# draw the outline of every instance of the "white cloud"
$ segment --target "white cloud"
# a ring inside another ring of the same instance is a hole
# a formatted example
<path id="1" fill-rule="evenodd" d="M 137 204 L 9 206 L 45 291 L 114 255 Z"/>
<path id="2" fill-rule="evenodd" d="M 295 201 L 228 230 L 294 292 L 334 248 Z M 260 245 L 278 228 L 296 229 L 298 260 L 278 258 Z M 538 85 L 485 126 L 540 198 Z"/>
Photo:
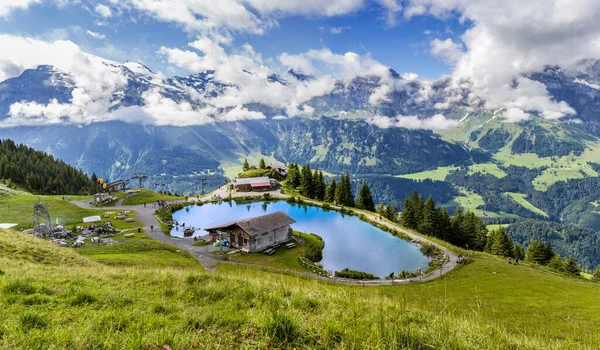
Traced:
<path id="1" fill-rule="evenodd" d="M 344 27 L 332 27 L 329 29 L 331 34 L 336 35 L 342 34 L 343 31 L 350 29 L 350 27 L 346 26 L 342 26 Z"/>
<path id="2" fill-rule="evenodd" d="M 189 31 L 193 31 L 211 35 L 217 35 L 230 32 L 244 32 L 254 34 L 262 34 L 267 30 L 277 24 L 277 19 L 281 17 L 298 15 L 314 17 L 328 17 L 344 15 L 354 12 L 364 7 L 365 0 L 282 0 L 276 1 L 266 0 L 123 0 L 112 3 L 122 9 L 135 9 L 161 21 L 176 23 Z"/>
<path id="3" fill-rule="evenodd" d="M 112 11 L 108 6 L 101 4 L 97 4 L 94 9 L 95 12 L 99 15 L 104 18 L 107 18 L 112 17 Z"/>
<path id="4" fill-rule="evenodd" d="M 440 114 L 437 114 L 429 118 L 425 118 L 421 119 L 416 116 L 404 116 L 400 115 L 395 117 L 375 116 L 368 119 L 367 122 L 382 128 L 400 127 L 410 129 L 444 130 L 450 128 L 458 126 L 458 121 L 450 119 L 446 119 L 444 115 Z"/>
<path id="5" fill-rule="evenodd" d="M 0 2 L 0 17 L 5 17 L 9 15 L 13 11 L 19 9 L 23 10 L 27 9 L 31 4 L 37 4 L 41 2 L 41 0 L 4 0 Z"/>
<path id="6" fill-rule="evenodd" d="M 363 76 L 376 75 L 384 77 L 389 77 L 389 67 L 388 67 L 373 59 L 369 54 L 365 55 L 360 55 L 353 52 L 348 52 L 344 54 L 337 54 L 326 48 L 319 50 L 310 50 L 304 53 L 298 54 L 292 54 L 282 53 L 278 58 L 281 63 L 286 66 L 310 74 L 321 74 L 325 73 L 344 78 L 349 78 L 357 76 Z"/>
<path id="7" fill-rule="evenodd" d="M 576 112 L 565 103 L 552 100 L 545 88 L 524 77 L 529 72 L 541 71 L 546 65 L 557 65 L 568 69 L 584 59 L 600 58 L 600 27 L 597 20 L 600 15 L 600 3 L 596 0 L 499 0 L 481 1 L 459 0 L 438 1 L 434 0 L 408 0 L 404 14 L 407 19 L 419 15 L 431 15 L 444 19 L 458 13 L 462 21 L 469 21 L 473 24 L 461 37 L 466 49 L 464 54 L 458 55 L 454 42 L 437 40 L 431 48 L 442 49 L 445 43 L 446 50 L 436 50 L 454 66 L 453 78 L 455 87 L 468 81 L 473 93 L 484 98 L 489 109 L 501 107 L 515 107 L 530 113 L 538 113 L 547 118 L 555 119 Z"/>
<path id="8" fill-rule="evenodd" d="M 530 115 L 522 110 L 518 108 L 514 107 L 507 109 L 504 114 L 504 117 L 507 122 L 518 122 L 529 119 Z"/>
<path id="9" fill-rule="evenodd" d="M 402 6 L 399 0 L 376 0 L 385 10 L 385 16 L 384 16 L 387 26 L 395 26 L 397 23 L 397 14 L 402 11 Z"/>
<path id="10" fill-rule="evenodd" d="M 430 42 L 430 50 L 431 54 L 439 58 L 443 61 L 449 64 L 453 65 L 457 63 L 461 57 L 463 53 L 461 44 L 455 42 L 451 39 L 441 40 L 436 38 Z"/>
<path id="11" fill-rule="evenodd" d="M 107 37 L 103 34 L 91 31 L 92 30 L 87 30 L 86 33 L 87 34 L 92 37 L 99 40 L 105 40 L 106 38 Z"/>

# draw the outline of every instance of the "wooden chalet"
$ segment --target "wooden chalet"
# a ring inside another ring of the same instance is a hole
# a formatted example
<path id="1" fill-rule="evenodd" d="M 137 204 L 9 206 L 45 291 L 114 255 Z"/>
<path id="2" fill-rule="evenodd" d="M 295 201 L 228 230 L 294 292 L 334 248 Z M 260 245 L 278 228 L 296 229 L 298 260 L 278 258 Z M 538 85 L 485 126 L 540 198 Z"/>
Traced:
<path id="1" fill-rule="evenodd" d="M 292 237 L 292 230 L 290 225 L 296 222 L 295 220 L 283 212 L 279 211 L 274 213 L 245 219 L 240 220 L 205 229 L 210 235 L 211 240 L 214 241 L 222 237 L 230 242 L 231 246 L 246 252 L 258 252 L 277 245 L 285 243 L 290 241 Z"/>

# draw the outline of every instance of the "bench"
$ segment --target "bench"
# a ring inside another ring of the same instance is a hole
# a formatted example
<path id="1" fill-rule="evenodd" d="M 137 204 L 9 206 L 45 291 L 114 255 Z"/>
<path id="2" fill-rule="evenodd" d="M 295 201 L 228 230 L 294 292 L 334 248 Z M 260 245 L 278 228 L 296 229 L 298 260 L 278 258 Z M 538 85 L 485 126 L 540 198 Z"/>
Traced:
<path id="1" fill-rule="evenodd" d="M 296 247 L 296 244 L 292 242 L 292 243 L 285 244 L 287 245 L 285 246 L 289 249 Z"/>
<path id="2" fill-rule="evenodd" d="M 275 250 L 271 248 L 267 249 L 262 253 L 269 255 L 271 255 L 275 253 Z"/>

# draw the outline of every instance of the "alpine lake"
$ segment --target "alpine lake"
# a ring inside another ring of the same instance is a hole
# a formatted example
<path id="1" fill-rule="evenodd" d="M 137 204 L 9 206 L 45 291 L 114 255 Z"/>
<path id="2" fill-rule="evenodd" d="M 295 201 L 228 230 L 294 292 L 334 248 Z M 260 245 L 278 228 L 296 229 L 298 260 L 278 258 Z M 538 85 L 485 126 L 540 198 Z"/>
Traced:
<path id="1" fill-rule="evenodd" d="M 371 273 L 382 278 L 393 272 L 396 273 L 404 270 L 415 271 L 420 267 L 425 270 L 430 259 L 422 253 L 419 245 L 399 238 L 351 215 L 346 215 L 336 211 L 308 205 L 291 203 L 283 201 L 247 202 L 226 201 L 218 203 L 210 203 L 188 206 L 174 213 L 173 220 L 188 227 L 193 226 L 196 230 L 193 236 L 202 236 L 209 234 L 203 228 L 252 217 L 282 211 L 294 219 L 296 223 L 291 228 L 302 233 L 313 233 L 321 236 L 325 244 L 321 263 L 325 270 L 339 271 L 345 268 Z M 183 237 L 183 229 L 175 226 L 170 233 L 175 237 Z"/>

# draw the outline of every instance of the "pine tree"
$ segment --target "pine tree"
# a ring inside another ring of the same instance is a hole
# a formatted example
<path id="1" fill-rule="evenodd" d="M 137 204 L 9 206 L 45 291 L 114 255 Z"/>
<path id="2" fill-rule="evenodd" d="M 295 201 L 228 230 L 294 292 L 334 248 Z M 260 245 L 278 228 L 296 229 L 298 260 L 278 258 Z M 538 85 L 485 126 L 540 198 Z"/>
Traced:
<path id="1" fill-rule="evenodd" d="M 244 170 L 242 171 L 247 171 L 250 167 L 247 159 L 247 157 L 244 161 L 242 169 Z"/>
<path id="2" fill-rule="evenodd" d="M 573 276 L 579 276 L 580 274 L 580 270 L 575 260 L 571 255 L 565 262 L 564 265 L 564 269 L 566 274 Z"/>
<path id="3" fill-rule="evenodd" d="M 377 213 L 381 216 L 385 215 L 384 214 L 385 208 L 385 204 L 384 206 L 383 202 L 379 202 L 379 203 L 376 208 Z"/>
<path id="4" fill-rule="evenodd" d="M 491 244 L 490 245 L 490 253 L 496 255 L 507 257 L 513 257 L 513 246 L 512 242 L 502 227 L 497 230 L 493 231 L 490 235 Z"/>
<path id="5" fill-rule="evenodd" d="M 425 203 L 423 209 L 423 219 L 419 227 L 419 231 L 424 234 L 433 236 L 438 225 L 437 211 L 435 205 L 434 199 L 430 196 Z"/>
<path id="6" fill-rule="evenodd" d="M 544 259 L 542 264 L 546 264 L 553 258 L 555 254 L 549 241 L 548 240 L 544 246 L 543 244 L 543 248 L 542 250 Z"/>
<path id="7" fill-rule="evenodd" d="M 513 248 L 513 257 L 516 259 L 523 260 L 525 257 L 525 251 L 523 247 L 519 244 L 515 244 Z"/>
<path id="8" fill-rule="evenodd" d="M 544 244 L 538 243 L 532 238 L 527 248 L 526 253 L 526 260 L 530 262 L 535 263 L 542 265 L 546 265 L 549 260 L 546 260 L 547 256 L 547 252 Z"/>
<path id="9" fill-rule="evenodd" d="M 309 165 L 303 165 L 301 171 L 301 175 L 300 182 L 302 187 L 301 191 L 302 195 L 303 195 L 309 198 L 314 198 L 314 192 L 313 183 L 312 172 Z"/>
<path id="10" fill-rule="evenodd" d="M 336 201 L 336 190 L 337 184 L 335 178 L 333 178 L 327 188 L 326 195 L 326 199 L 324 199 L 328 202 L 333 203 Z"/>
<path id="11" fill-rule="evenodd" d="M 352 186 L 350 177 L 348 173 L 346 173 L 344 185 L 344 204 L 349 207 L 353 207 L 355 206 L 355 202 L 354 195 L 352 190 Z"/>
<path id="12" fill-rule="evenodd" d="M 560 255 L 554 255 L 550 260 L 547 266 L 554 270 L 560 272 L 565 272 L 565 267 L 564 263 L 561 258 Z"/>
<path id="13" fill-rule="evenodd" d="M 266 169 L 266 165 L 264 160 L 262 157 L 259 164 L 259 168 L 262 169 Z"/>
<path id="14" fill-rule="evenodd" d="M 442 240 L 449 241 L 450 233 L 452 228 L 452 224 L 450 216 L 446 208 L 443 207 L 438 209 L 438 226 L 436 230 L 434 235 Z"/>
<path id="15" fill-rule="evenodd" d="M 315 198 L 321 201 L 323 201 L 325 198 L 327 187 L 323 174 L 321 171 L 315 171 L 315 173 L 312 179 L 316 182 L 315 187 Z"/>
<path id="16" fill-rule="evenodd" d="M 407 197 L 404 202 L 401 214 L 401 225 L 407 228 L 412 229 L 418 229 L 418 222 L 416 218 L 416 211 L 417 209 L 413 203 L 410 197 Z"/>
<path id="17" fill-rule="evenodd" d="M 394 204 L 390 203 L 388 203 L 385 207 L 384 212 L 384 216 L 389 220 L 396 222 L 398 221 L 398 212 L 397 208 Z"/>
<path id="18" fill-rule="evenodd" d="M 363 182 L 360 188 L 356 203 L 357 208 L 366 210 L 371 211 L 375 211 L 375 207 L 370 188 L 369 187 L 366 182 Z"/>
<path id="19" fill-rule="evenodd" d="M 464 247 L 467 243 L 464 239 L 462 230 L 464 217 L 462 208 L 458 207 L 455 211 L 454 216 L 452 217 L 450 234 L 449 235 L 449 242 L 454 244 L 460 247 Z"/>
<path id="20" fill-rule="evenodd" d="M 351 181 L 347 172 L 341 176 L 340 181 L 337 185 L 336 189 L 335 202 L 339 205 L 350 207 L 354 207 L 354 197 L 352 193 Z"/>
<path id="21" fill-rule="evenodd" d="M 300 174 L 299 169 L 297 164 L 291 163 L 288 168 L 288 173 L 286 179 L 287 183 L 293 188 L 297 188 L 300 184 Z"/>

